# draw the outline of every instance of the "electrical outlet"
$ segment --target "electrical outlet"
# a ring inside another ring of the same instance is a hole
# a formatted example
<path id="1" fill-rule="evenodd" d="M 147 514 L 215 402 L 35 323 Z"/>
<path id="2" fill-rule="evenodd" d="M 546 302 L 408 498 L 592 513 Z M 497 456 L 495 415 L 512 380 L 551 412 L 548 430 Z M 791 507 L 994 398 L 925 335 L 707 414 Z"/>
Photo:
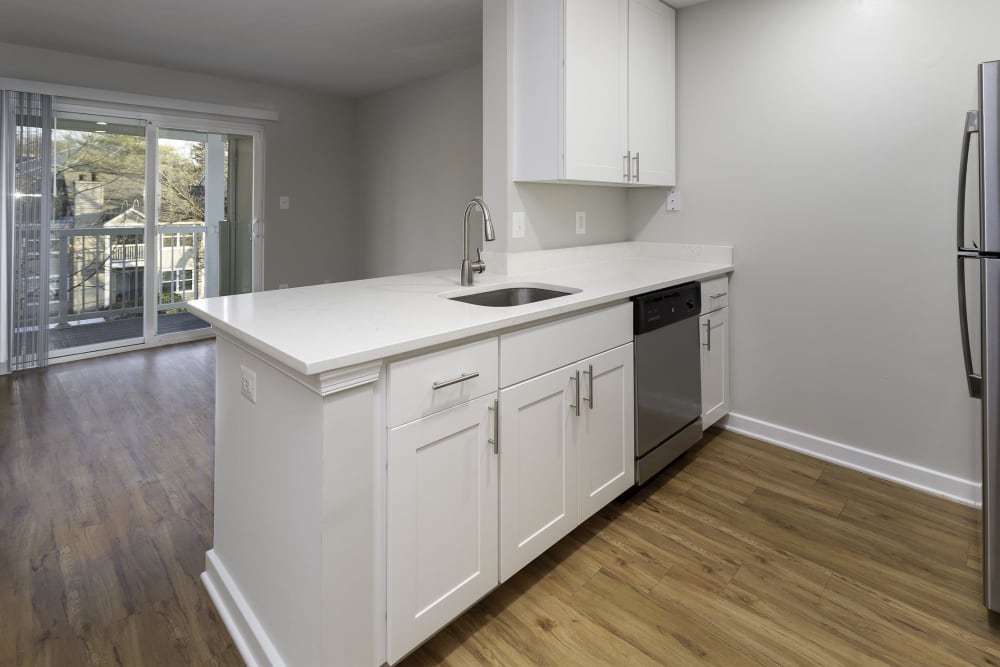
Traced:
<path id="1" fill-rule="evenodd" d="M 526 234 L 526 226 L 527 222 L 526 217 L 526 213 L 522 211 L 517 211 L 512 213 L 512 238 L 524 238 Z"/>
<path id="2" fill-rule="evenodd" d="M 257 400 L 257 390 L 256 373 L 251 369 L 241 364 L 241 394 L 252 403 L 256 404 Z"/>
<path id="3" fill-rule="evenodd" d="M 289 285 L 286 283 L 282 283 L 277 287 L 280 289 L 288 289 Z"/>
<path id="4" fill-rule="evenodd" d="M 586 234 L 586 213 L 583 211 L 577 211 L 575 219 L 576 229 L 576 234 Z"/>
<path id="5" fill-rule="evenodd" d="M 290 208 L 290 200 L 289 196 L 279 196 L 279 209 L 286 210 Z"/>
<path id="6" fill-rule="evenodd" d="M 677 211 L 681 210 L 682 204 L 682 200 L 681 193 L 676 190 L 672 190 L 668 195 L 666 203 L 666 211 Z"/>

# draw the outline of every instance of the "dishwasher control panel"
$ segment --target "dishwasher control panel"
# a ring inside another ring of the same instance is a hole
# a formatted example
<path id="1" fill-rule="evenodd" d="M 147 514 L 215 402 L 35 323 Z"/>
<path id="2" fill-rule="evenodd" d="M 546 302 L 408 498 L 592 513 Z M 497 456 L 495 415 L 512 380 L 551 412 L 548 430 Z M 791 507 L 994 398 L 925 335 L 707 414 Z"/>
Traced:
<path id="1" fill-rule="evenodd" d="M 693 282 L 640 295 L 633 297 L 634 305 L 634 334 L 638 335 L 699 314 L 701 310 L 701 292 L 699 283 Z"/>

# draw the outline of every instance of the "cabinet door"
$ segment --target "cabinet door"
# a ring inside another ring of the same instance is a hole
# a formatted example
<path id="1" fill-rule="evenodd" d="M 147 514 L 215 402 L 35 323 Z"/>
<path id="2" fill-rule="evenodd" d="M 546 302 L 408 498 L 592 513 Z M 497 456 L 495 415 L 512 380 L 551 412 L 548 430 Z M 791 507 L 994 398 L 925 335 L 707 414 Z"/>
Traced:
<path id="1" fill-rule="evenodd" d="M 576 395 L 575 366 L 560 369 L 500 391 L 500 578 L 503 582 L 577 526 L 578 462 L 574 443 L 575 409 L 570 406 Z"/>
<path id="2" fill-rule="evenodd" d="M 635 466 L 634 439 L 634 380 L 633 347 L 631 343 L 587 359 L 577 367 L 581 369 L 583 404 L 577 435 L 579 458 L 579 523 L 585 520 L 633 485 Z"/>
<path id="3" fill-rule="evenodd" d="M 628 83 L 627 0 L 565 0 L 564 59 L 564 175 L 565 179 L 618 183 L 624 182 L 624 159 L 627 148 Z"/>
<path id="4" fill-rule="evenodd" d="M 707 428 L 729 412 L 729 311 L 728 307 L 703 315 L 699 318 L 701 346 L 702 428 Z"/>
<path id="5" fill-rule="evenodd" d="M 675 104 L 674 93 L 675 65 L 674 10 L 658 0 L 629 0 L 628 83 L 628 149 L 639 159 L 633 160 L 633 182 L 651 185 L 674 185 L 676 181 L 675 168 Z"/>
<path id="6" fill-rule="evenodd" d="M 495 396 L 491 394 L 390 430 L 388 441 L 387 557 L 388 661 L 394 663 L 495 587 L 498 582 L 498 462 L 491 443 L 495 421 L 491 414 Z"/>

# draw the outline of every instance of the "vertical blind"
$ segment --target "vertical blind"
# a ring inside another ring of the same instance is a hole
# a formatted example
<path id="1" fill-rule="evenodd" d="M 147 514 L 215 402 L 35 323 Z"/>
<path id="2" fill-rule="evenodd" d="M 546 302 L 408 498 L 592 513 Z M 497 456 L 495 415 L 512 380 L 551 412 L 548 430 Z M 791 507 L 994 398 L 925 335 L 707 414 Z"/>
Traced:
<path id="1" fill-rule="evenodd" d="M 51 134 L 53 113 L 51 96 L 3 90 L 0 96 L 0 187 L 3 205 L 2 217 L 7 237 L 8 296 L 9 348 L 8 360 L 11 371 L 46 365 L 47 359 L 47 337 L 50 279 L 50 243 L 49 232 L 52 208 L 52 165 Z"/>

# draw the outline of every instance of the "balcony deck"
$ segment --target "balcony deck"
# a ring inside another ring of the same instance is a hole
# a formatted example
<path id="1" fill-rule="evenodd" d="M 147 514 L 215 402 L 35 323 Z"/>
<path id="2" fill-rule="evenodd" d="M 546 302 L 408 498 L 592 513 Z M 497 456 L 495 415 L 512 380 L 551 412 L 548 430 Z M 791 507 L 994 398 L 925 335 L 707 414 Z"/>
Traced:
<path id="1" fill-rule="evenodd" d="M 143 337 L 143 317 L 131 317 L 127 318 L 49 329 L 49 346 L 51 351 L 69 352 L 75 348 L 106 344 Z M 209 327 L 208 323 L 187 312 L 177 313 L 159 314 L 157 328 L 158 334 L 168 334 L 194 330 Z"/>

